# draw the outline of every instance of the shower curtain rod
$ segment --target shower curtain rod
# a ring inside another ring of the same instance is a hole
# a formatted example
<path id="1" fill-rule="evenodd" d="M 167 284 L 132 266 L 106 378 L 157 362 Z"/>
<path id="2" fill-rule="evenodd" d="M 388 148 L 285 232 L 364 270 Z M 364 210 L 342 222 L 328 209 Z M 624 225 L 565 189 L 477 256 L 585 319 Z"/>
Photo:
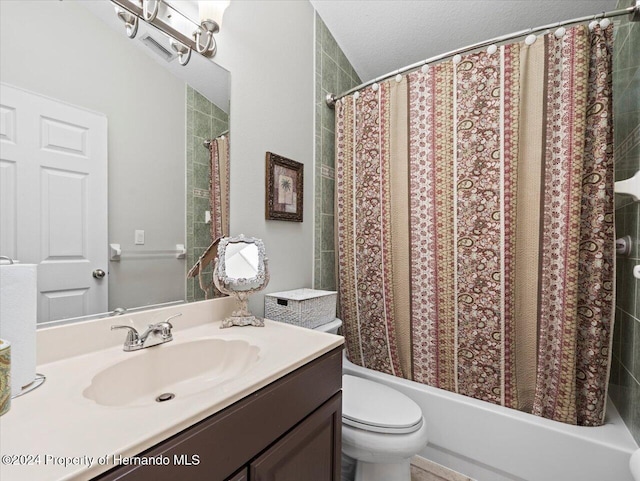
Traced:
<path id="1" fill-rule="evenodd" d="M 623 16 L 627 14 L 631 16 L 630 21 L 640 21 L 640 0 L 635 0 L 635 5 L 624 9 L 620 9 L 588 16 L 581 17 L 507 34 L 444 53 L 410 65 L 388 73 L 361 84 L 337 96 L 332 93 L 327 94 L 325 101 L 329 107 L 333 109 L 337 100 L 373 84 L 400 74 L 411 71 L 428 64 L 456 55 L 497 43 L 502 42 L 534 33 L 571 24 L 584 22 L 590 20 L 595 20 L 599 18 Z"/>
<path id="2" fill-rule="evenodd" d="M 229 128 L 221 133 L 213 139 L 207 139 L 203 141 L 203 143 L 204 147 L 208 149 L 213 141 L 225 135 L 229 134 Z"/>

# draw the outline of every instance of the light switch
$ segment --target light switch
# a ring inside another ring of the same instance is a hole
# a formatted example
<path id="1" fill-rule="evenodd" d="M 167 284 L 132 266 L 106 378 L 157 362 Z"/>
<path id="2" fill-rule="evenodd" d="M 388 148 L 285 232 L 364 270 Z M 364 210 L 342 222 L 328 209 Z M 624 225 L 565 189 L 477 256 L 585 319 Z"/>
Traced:
<path id="1" fill-rule="evenodd" d="M 205 223 L 211 223 L 211 212 L 207 210 L 206 212 L 205 210 Z"/>
<path id="2" fill-rule="evenodd" d="M 145 243 L 145 231 L 143 230 L 135 230 L 135 245 L 144 245 Z"/>

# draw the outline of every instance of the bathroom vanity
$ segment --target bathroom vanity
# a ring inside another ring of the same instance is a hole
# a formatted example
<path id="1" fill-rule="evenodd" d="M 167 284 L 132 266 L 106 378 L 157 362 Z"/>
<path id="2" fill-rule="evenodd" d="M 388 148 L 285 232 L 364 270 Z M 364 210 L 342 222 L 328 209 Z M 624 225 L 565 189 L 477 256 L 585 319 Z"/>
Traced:
<path id="1" fill-rule="evenodd" d="M 85 480 L 235 480 L 314 481 L 339 480 L 341 441 L 341 337 L 269 321 L 262 327 L 249 326 L 220 329 L 221 322 L 234 308 L 233 299 L 223 298 L 121 316 L 38 330 L 38 370 L 48 378 L 43 386 L 15 400 L 0 421 L 0 454 L 9 461 L 0 466 L 0 478 L 14 481 Z M 124 331 L 110 331 L 112 324 L 127 324 L 140 330 L 182 312 L 173 322 L 173 341 L 133 352 L 123 352 Z M 158 395 L 171 392 L 176 396 L 167 402 L 156 402 Z"/>
<path id="2" fill-rule="evenodd" d="M 222 480 L 237 481 L 245 480 L 304 481 L 339 481 L 341 453 L 341 348 L 336 348 L 257 392 L 142 453 L 136 457 L 162 459 L 170 464 L 159 466 L 122 466 L 94 479 L 102 481 Z"/>

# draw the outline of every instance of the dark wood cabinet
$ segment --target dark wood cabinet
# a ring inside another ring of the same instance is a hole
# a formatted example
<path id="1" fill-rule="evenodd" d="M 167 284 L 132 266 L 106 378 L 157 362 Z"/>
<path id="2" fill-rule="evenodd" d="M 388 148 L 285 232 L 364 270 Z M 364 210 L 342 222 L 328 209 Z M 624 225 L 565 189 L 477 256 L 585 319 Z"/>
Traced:
<path id="1" fill-rule="evenodd" d="M 228 481 L 248 481 L 248 468 L 245 467 L 239 472 L 227 480 Z"/>
<path id="2" fill-rule="evenodd" d="M 188 481 L 336 481 L 340 481 L 342 347 L 339 347 L 217 413 L 138 455 L 139 458 L 169 458 L 163 466 L 154 465 L 119 466 L 93 479 L 97 481 L 172 481 L 178 479 Z"/>
<path id="3" fill-rule="evenodd" d="M 341 394 L 337 393 L 331 400 L 327 402 L 250 464 L 249 471 L 251 481 L 287 481 L 316 480 L 339 481 L 341 455 L 340 451 L 341 421 Z"/>

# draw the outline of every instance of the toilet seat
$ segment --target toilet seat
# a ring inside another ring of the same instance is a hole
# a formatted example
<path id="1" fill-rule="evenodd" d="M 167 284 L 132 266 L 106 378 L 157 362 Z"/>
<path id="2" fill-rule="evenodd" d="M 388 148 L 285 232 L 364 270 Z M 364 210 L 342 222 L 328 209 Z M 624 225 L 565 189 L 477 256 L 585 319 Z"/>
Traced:
<path id="1" fill-rule="evenodd" d="M 417 431 L 423 425 L 423 418 L 421 409 L 415 402 L 403 394 L 387 386 L 359 377 L 348 375 L 343 375 L 343 405 L 342 420 L 344 424 L 367 431 L 380 433 L 397 434 L 411 433 Z"/>

